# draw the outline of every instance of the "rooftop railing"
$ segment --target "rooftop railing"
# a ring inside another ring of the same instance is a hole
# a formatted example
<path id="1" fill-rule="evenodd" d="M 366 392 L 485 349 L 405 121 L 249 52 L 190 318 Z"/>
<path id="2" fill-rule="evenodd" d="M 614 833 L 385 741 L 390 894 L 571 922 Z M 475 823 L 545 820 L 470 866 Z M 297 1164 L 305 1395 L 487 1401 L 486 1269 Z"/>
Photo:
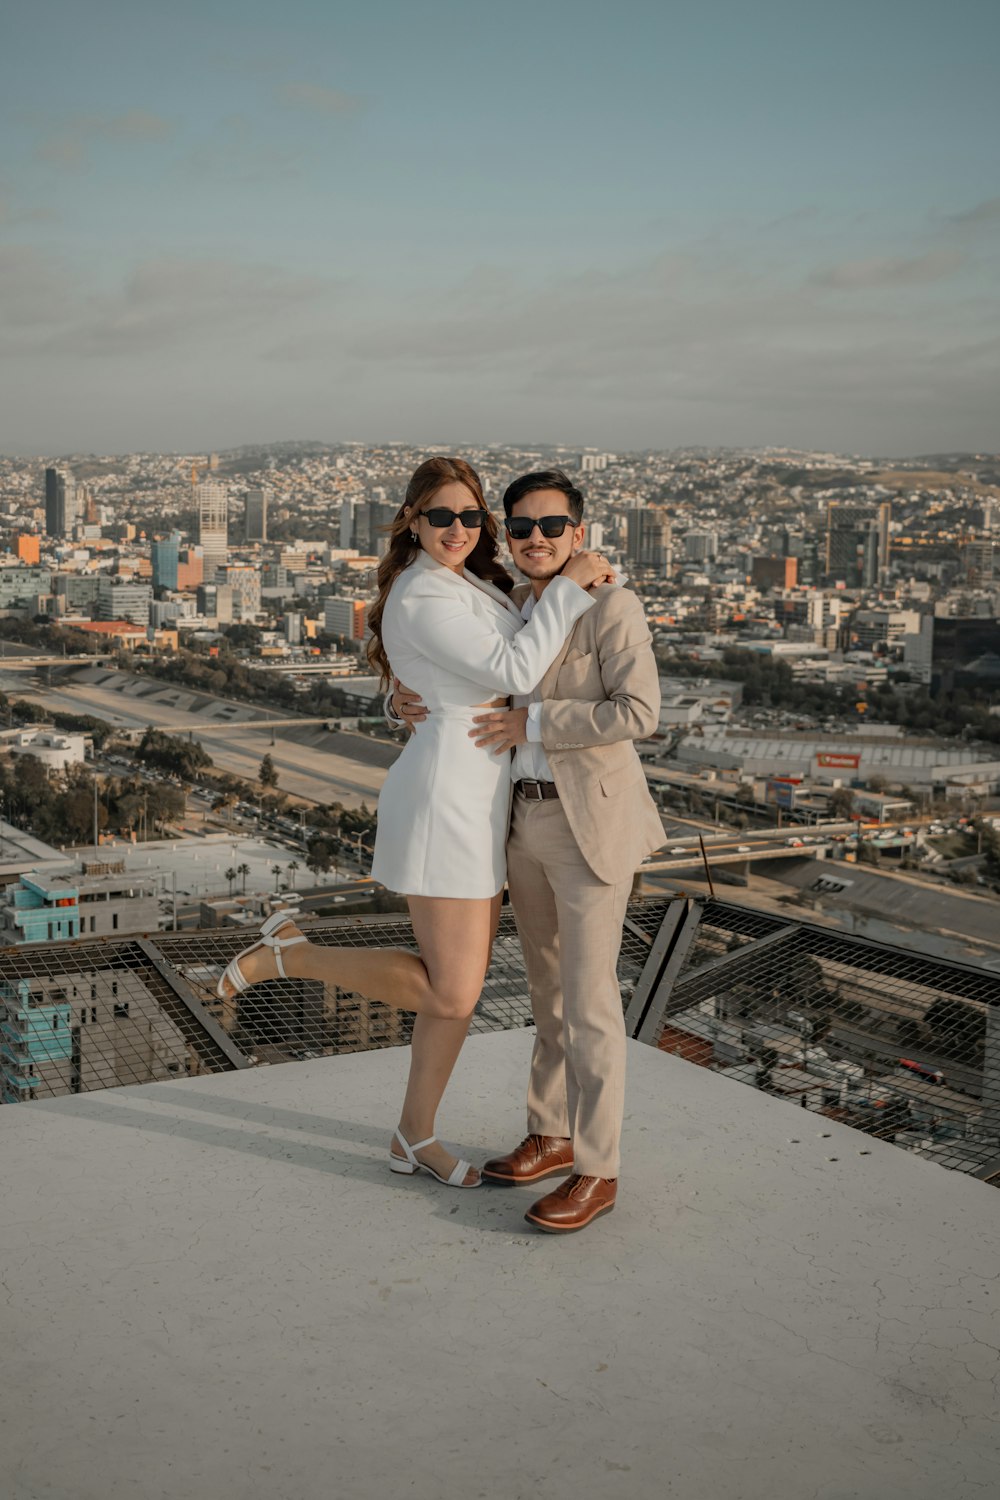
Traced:
<path id="1" fill-rule="evenodd" d="M 679 897 L 630 903 L 618 969 L 628 1035 L 829 1119 L 838 1120 L 960 1171 L 1000 1185 L 1000 975 L 732 903 Z M 248 943 L 245 931 L 226 928 L 15 947 L 0 952 L 0 1092 L 7 1103 L 404 1044 L 412 1033 L 412 1016 L 316 980 L 270 980 L 225 1003 L 213 994 L 224 965 Z M 505 907 L 473 1031 L 507 1030 L 531 1024 L 524 967 L 512 913 Z M 311 939 L 319 944 L 415 947 L 408 920 L 395 915 L 303 921 Z"/>

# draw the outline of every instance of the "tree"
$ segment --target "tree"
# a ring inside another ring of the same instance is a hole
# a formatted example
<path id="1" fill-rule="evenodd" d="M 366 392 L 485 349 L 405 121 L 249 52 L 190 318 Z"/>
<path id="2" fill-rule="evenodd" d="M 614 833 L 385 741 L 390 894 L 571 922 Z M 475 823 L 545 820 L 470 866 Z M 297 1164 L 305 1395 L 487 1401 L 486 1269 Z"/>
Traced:
<path id="1" fill-rule="evenodd" d="M 266 753 L 261 761 L 258 773 L 258 780 L 263 788 L 275 788 L 278 784 L 278 774 L 270 754 Z"/>
<path id="2" fill-rule="evenodd" d="M 232 896 L 233 890 L 233 885 L 238 875 L 237 869 L 233 867 L 229 867 L 224 873 L 226 879 L 229 885 L 229 895 Z"/>
<path id="3" fill-rule="evenodd" d="M 239 799 L 235 791 L 227 789 L 220 793 L 213 802 L 213 810 L 218 811 L 230 811 Z M 228 821 L 232 822 L 231 815 Z"/>
<path id="4" fill-rule="evenodd" d="M 326 873 L 332 866 L 336 867 L 336 846 L 332 838 L 321 835 L 315 835 L 309 840 L 308 849 L 305 863 L 307 868 L 315 874 Z"/>
<path id="5" fill-rule="evenodd" d="M 242 894 L 246 895 L 246 883 L 248 875 L 251 873 L 251 867 L 246 863 L 241 863 L 237 868 L 237 872 L 242 878 Z"/>
<path id="6" fill-rule="evenodd" d="M 291 889 L 295 890 L 295 874 L 301 866 L 297 860 L 293 859 L 288 863 L 287 868 L 290 880 Z"/>
<path id="7" fill-rule="evenodd" d="M 275 893 L 277 893 L 279 889 L 279 882 L 282 872 L 282 867 L 278 864 L 274 864 L 271 868 L 271 872 L 275 879 Z"/>
<path id="8" fill-rule="evenodd" d="M 984 1012 L 969 1004 L 942 996 L 931 1005 L 925 1014 L 924 1021 L 934 1034 L 934 1047 L 946 1056 L 959 1061 L 976 1064 L 985 1041 L 986 1017 Z"/>
<path id="9" fill-rule="evenodd" d="M 832 791 L 829 798 L 829 811 L 832 818 L 846 820 L 851 816 L 854 801 L 853 794 L 849 788 L 839 787 Z"/>

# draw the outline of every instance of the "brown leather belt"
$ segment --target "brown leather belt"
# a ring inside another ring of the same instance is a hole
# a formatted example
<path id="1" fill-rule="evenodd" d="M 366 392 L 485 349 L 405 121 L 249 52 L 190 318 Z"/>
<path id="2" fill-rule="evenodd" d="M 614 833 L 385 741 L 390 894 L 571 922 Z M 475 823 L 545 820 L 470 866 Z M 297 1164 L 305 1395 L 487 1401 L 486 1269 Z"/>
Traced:
<path id="1" fill-rule="evenodd" d="M 558 799 L 559 795 L 555 782 L 532 780 L 519 780 L 514 783 L 514 790 L 527 800 L 543 800 Z"/>

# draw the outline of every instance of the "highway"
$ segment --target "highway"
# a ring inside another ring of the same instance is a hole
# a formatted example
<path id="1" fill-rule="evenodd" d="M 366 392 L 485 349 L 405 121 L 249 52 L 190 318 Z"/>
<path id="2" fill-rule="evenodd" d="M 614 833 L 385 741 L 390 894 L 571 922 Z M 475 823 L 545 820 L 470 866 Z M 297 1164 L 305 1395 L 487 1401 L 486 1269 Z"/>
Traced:
<path id="1" fill-rule="evenodd" d="M 375 804 L 388 768 L 374 763 L 376 747 L 368 736 L 352 734 L 349 738 L 357 756 L 339 755 L 276 735 L 272 745 L 270 729 L 251 730 L 234 737 L 228 724 L 211 721 L 205 714 L 174 708 L 152 698 L 137 700 L 120 691 L 89 683 L 67 683 L 52 687 L 26 687 L 22 680 L 11 681 L 0 661 L 0 689 L 39 704 L 48 711 L 94 715 L 121 729 L 142 730 L 152 721 L 178 736 L 192 735 L 212 757 L 216 766 L 255 783 L 262 756 L 270 754 L 277 770 L 280 789 L 304 800 L 324 804 L 337 800 L 349 807 Z M 220 707 L 231 712 L 233 706 L 218 700 Z"/>

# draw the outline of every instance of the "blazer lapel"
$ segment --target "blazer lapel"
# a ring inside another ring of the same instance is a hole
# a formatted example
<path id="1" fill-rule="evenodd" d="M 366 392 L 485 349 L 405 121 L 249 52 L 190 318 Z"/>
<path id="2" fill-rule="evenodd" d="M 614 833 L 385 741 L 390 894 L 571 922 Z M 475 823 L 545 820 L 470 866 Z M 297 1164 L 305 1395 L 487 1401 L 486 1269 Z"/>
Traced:
<path id="1" fill-rule="evenodd" d="M 576 625 L 574 625 L 559 650 L 554 660 L 541 679 L 538 690 L 539 698 L 544 699 L 553 697 L 556 679 L 572 642 L 576 629 Z"/>
<path id="2" fill-rule="evenodd" d="M 515 604 L 511 596 L 507 594 L 486 580 L 480 578 L 470 572 L 465 575 L 466 581 L 489 598 L 495 603 L 500 605 L 504 610 L 513 613 L 520 620 L 521 614 L 519 605 Z"/>

